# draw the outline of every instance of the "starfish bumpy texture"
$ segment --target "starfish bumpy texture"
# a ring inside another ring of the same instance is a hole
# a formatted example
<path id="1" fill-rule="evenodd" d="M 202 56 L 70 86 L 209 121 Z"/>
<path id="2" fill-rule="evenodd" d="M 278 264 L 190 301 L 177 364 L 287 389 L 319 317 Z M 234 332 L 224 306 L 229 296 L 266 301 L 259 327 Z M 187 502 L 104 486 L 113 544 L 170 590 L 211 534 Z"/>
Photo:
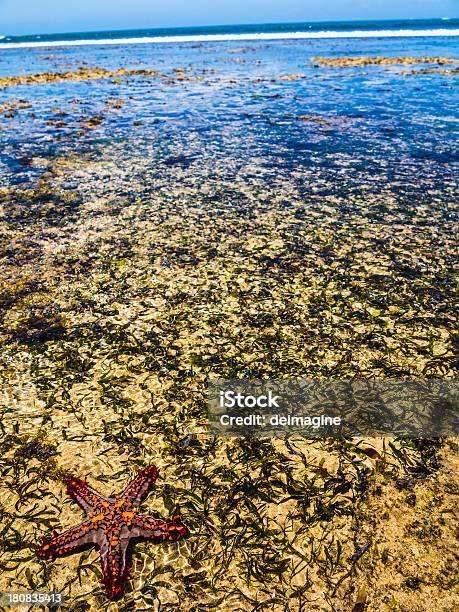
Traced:
<path id="1" fill-rule="evenodd" d="M 114 601 L 122 597 L 128 574 L 126 555 L 129 544 L 132 539 L 152 540 L 157 543 L 176 541 L 188 535 L 190 530 L 181 522 L 180 516 L 175 516 L 169 521 L 158 519 L 138 513 L 139 507 L 150 491 L 159 473 L 154 465 L 139 471 L 135 477 L 120 494 L 112 498 L 106 498 L 102 496 L 81 479 L 73 478 L 68 482 L 67 492 L 86 513 L 86 520 L 79 524 L 43 543 L 36 553 L 39 558 L 52 559 L 73 553 L 91 544 L 99 546 L 103 575 L 103 581 L 109 598 Z"/>

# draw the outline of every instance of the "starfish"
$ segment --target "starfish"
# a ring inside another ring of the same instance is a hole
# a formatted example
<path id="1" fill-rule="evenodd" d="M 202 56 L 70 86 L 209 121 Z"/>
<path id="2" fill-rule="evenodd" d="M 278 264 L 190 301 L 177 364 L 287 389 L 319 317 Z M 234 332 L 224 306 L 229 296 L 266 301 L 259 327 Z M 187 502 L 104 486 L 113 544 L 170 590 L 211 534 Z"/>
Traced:
<path id="1" fill-rule="evenodd" d="M 42 559 L 52 559 L 73 553 L 90 545 L 97 545 L 100 550 L 103 580 L 109 599 L 115 601 L 121 598 L 128 575 L 126 553 L 131 540 L 136 539 L 152 540 L 157 543 L 168 541 L 176 541 L 188 535 L 189 531 L 179 516 L 175 516 L 169 521 L 158 519 L 138 513 L 139 506 L 145 500 L 158 476 L 158 472 L 155 466 L 150 466 L 139 471 L 135 477 L 120 494 L 110 498 L 105 498 L 87 484 L 84 480 L 73 478 L 67 484 L 67 494 L 85 511 L 86 519 L 81 523 L 54 537 L 50 540 L 45 540 L 35 554 Z"/>

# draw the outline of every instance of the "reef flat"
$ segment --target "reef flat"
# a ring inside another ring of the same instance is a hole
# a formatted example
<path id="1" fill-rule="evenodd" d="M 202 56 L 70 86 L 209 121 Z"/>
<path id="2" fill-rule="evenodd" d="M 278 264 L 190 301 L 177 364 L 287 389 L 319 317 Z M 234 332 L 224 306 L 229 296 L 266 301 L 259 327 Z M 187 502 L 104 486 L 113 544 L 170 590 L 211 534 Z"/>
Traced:
<path id="1" fill-rule="evenodd" d="M 365 56 L 361 57 L 315 57 L 314 59 L 320 66 L 345 67 L 360 67 L 372 65 L 386 66 L 399 65 L 430 64 L 441 66 L 459 64 L 459 60 L 453 58 L 441 57 L 416 57 L 404 56 L 398 57 Z"/>
<path id="2" fill-rule="evenodd" d="M 11 77 L 0 101 L 0 342 L 0 590 L 63 590 L 71 610 L 237 610 L 404 611 L 451 610 L 458 606 L 456 556 L 458 445 L 455 439 L 227 439 L 208 436 L 206 386 L 210 378 L 302 378 L 455 377 L 456 289 L 457 157 L 451 146 L 456 108 L 452 80 L 437 72 L 410 79 L 392 67 L 401 54 L 396 41 L 381 43 L 389 61 L 375 61 L 374 41 L 362 42 L 364 55 L 342 73 L 326 62 L 318 70 L 315 58 L 336 55 L 349 62 L 351 42 L 290 42 L 234 47 L 229 44 L 104 49 L 29 51 L 29 73 Z M 192 535 L 181 543 L 154 547 L 145 542 L 135 548 L 131 581 L 123 601 L 111 604 L 104 592 L 97 553 L 92 550 L 43 566 L 34 554 L 42 539 L 81 521 L 79 510 L 65 499 L 65 483 L 71 476 L 87 477 L 104 496 L 121 489 L 140 468 L 156 464 L 163 478 L 144 505 L 146 514 L 181 515 Z M 420 64 L 454 65 L 457 49 L 451 41 L 421 49 Z M 425 62 L 438 52 L 448 61 Z M 420 53 L 416 40 L 405 53 Z"/>
<path id="3" fill-rule="evenodd" d="M 450 67 L 459 64 L 459 60 L 451 58 L 439 57 L 379 57 L 319 57 L 313 58 L 317 66 L 326 67 L 350 68 L 373 66 L 394 66 L 424 64 L 430 64 L 431 68 L 426 68 L 415 70 L 405 71 L 401 74 L 410 75 L 417 75 L 433 73 L 437 73 L 452 76 L 459 74 L 459 67 Z M 450 66 L 447 68 L 439 66 Z"/>

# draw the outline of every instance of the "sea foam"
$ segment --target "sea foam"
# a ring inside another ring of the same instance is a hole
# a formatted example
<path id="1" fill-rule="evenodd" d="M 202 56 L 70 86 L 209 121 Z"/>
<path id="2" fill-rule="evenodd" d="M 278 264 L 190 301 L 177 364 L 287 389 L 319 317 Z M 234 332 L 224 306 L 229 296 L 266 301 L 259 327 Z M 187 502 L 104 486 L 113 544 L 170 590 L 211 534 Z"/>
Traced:
<path id="1" fill-rule="evenodd" d="M 232 34 L 181 35 L 101 39 L 90 39 L 47 41 L 34 41 L 11 43 L 0 43 L 0 49 L 29 48 L 73 46 L 98 45 L 125 45 L 155 43 L 169 44 L 174 43 L 204 43 L 234 41 L 254 41 L 298 39 L 366 38 L 397 37 L 430 37 L 459 36 L 459 29 L 438 28 L 434 29 L 376 30 L 372 31 L 361 30 L 344 31 L 289 32 L 250 33 Z"/>

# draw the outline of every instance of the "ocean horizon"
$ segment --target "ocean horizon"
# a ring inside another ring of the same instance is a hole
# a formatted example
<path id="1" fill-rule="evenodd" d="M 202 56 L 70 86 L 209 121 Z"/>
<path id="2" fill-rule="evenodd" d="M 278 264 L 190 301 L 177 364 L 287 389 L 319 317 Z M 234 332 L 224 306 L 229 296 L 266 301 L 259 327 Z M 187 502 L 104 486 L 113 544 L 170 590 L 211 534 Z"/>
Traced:
<path id="1" fill-rule="evenodd" d="M 246 24 L 200 26 L 173 28 L 155 28 L 74 32 L 15 36 L 4 33 L 0 35 L 0 49 L 11 48 L 119 44 L 211 42 L 238 40 L 264 40 L 350 38 L 407 37 L 424 37 L 459 36 L 459 19 L 445 17 L 433 19 L 377 20 L 357 21 L 331 21 L 288 23 Z"/>

